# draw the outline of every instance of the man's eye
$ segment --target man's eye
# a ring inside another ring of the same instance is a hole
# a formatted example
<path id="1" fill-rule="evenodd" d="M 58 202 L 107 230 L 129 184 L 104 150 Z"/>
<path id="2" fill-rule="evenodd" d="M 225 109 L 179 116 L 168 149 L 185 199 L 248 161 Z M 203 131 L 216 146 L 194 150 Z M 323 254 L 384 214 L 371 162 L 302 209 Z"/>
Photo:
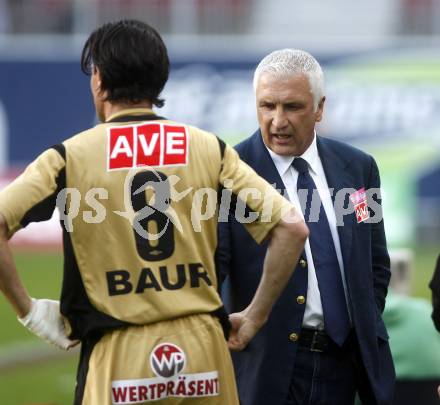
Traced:
<path id="1" fill-rule="evenodd" d="M 285 105 L 285 107 L 287 110 L 296 110 L 301 108 L 301 106 L 297 104 L 289 104 Z"/>

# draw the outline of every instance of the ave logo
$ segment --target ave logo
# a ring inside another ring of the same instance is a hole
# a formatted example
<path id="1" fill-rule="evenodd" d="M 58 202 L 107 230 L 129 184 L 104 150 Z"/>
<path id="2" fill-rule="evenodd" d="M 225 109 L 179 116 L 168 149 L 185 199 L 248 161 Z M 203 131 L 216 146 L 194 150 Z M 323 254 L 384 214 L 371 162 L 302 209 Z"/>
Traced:
<path id="1" fill-rule="evenodd" d="M 170 343 L 163 343 L 156 346 L 152 351 L 150 355 L 150 365 L 155 374 L 159 377 L 168 378 L 176 376 L 182 372 L 186 364 L 186 357 L 184 351 L 179 347 Z"/>
<path id="2" fill-rule="evenodd" d="M 107 166 L 109 171 L 114 170 L 129 169 L 139 167 L 148 166 L 152 167 L 165 166 L 186 165 L 188 157 L 188 135 L 186 126 L 173 125 L 158 123 L 146 123 L 138 125 L 109 127 L 108 131 L 108 141 Z"/>

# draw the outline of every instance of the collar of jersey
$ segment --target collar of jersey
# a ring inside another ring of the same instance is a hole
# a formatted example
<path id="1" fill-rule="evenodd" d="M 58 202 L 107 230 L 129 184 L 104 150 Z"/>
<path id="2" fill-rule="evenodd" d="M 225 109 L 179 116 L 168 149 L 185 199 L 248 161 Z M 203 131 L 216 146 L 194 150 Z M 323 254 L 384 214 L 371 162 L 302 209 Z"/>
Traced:
<path id="1" fill-rule="evenodd" d="M 125 109 L 111 115 L 106 121 L 106 123 L 115 122 L 121 122 L 140 121 L 161 119 L 165 119 L 156 115 L 153 110 L 145 108 L 134 108 L 132 109 Z"/>

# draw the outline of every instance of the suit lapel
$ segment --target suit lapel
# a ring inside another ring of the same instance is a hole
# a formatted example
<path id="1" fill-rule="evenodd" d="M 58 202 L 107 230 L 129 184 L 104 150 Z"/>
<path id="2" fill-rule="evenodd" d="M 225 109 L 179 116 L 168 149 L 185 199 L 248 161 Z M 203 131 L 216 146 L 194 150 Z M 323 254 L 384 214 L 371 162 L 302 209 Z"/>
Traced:
<path id="1" fill-rule="evenodd" d="M 317 137 L 317 143 L 318 151 L 324 170 L 329 189 L 333 189 L 332 200 L 335 208 L 336 218 L 339 223 L 337 228 L 340 241 L 343 260 L 345 269 L 349 268 L 348 267 L 350 256 L 354 222 L 355 218 L 354 214 L 343 215 L 343 225 L 338 218 L 338 214 L 336 211 L 341 205 L 342 201 L 341 197 L 335 198 L 339 191 L 345 189 L 352 189 L 355 183 L 350 173 L 349 168 L 350 161 L 347 157 L 340 154 L 336 148 L 333 148 L 331 144 L 327 142 L 325 138 Z M 348 193 L 344 193 L 344 208 L 350 204 Z"/>

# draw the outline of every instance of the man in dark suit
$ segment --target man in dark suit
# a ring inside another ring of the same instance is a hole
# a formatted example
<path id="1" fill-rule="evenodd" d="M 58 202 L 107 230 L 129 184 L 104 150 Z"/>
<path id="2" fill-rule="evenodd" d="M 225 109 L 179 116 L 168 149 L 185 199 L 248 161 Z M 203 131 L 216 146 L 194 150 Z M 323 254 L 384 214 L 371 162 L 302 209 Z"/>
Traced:
<path id="1" fill-rule="evenodd" d="M 440 332 L 440 256 L 439 254 L 437 261 L 432 280 L 431 280 L 429 285 L 432 292 L 432 303 L 433 307 L 432 318 L 436 329 Z M 440 399 L 440 384 L 438 387 L 438 395 Z"/>
<path id="2" fill-rule="evenodd" d="M 436 328 L 440 333 L 440 255 L 439 255 L 433 275 L 432 279 L 429 285 L 432 292 L 432 303 L 433 307 L 432 318 Z M 440 396 L 440 391 L 439 394 Z"/>
<path id="3" fill-rule="evenodd" d="M 300 205 L 311 232 L 295 272 L 264 327 L 244 351 L 233 355 L 241 405 L 281 405 L 318 404 L 339 405 L 354 404 L 356 391 L 364 404 L 391 404 L 395 375 L 385 327 L 381 317 L 385 302 L 390 275 L 390 266 L 381 211 L 380 182 L 377 165 L 372 157 L 348 145 L 316 135 L 315 124 L 321 120 L 325 101 L 322 69 L 314 58 L 304 51 L 286 49 L 271 53 L 261 61 L 255 72 L 254 83 L 259 130 L 236 147 L 241 158 L 299 207 Z M 263 266 L 265 247 L 257 245 L 234 216 L 233 208 L 228 222 L 220 224 L 219 233 L 218 268 L 220 276 L 226 276 L 222 292 L 229 311 L 239 311 L 246 307 L 254 294 Z"/>

